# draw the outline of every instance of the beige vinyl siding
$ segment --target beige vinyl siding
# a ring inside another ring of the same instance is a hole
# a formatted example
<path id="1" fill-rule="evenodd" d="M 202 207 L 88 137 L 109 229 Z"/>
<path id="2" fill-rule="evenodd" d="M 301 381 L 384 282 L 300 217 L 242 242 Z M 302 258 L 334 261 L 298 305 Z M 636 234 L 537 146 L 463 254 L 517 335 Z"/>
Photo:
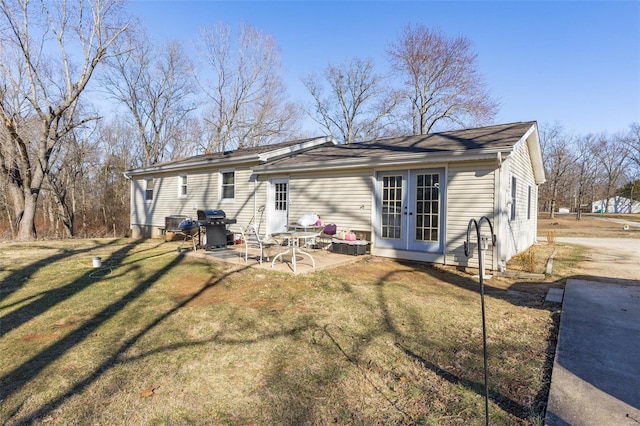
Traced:
<path id="1" fill-rule="evenodd" d="M 133 181 L 134 201 L 135 207 L 131 212 L 131 222 L 132 226 L 142 226 L 158 228 L 164 227 L 165 217 L 171 215 L 176 214 L 191 215 L 191 212 L 185 213 L 185 203 L 189 201 L 189 196 L 184 198 L 178 198 L 178 175 L 155 174 L 157 175 L 135 178 Z M 149 201 L 145 201 L 144 197 L 145 189 L 145 181 L 149 178 L 153 178 L 154 182 L 154 188 L 153 199 Z M 193 183 L 189 182 L 188 187 L 189 192 Z M 154 236 L 158 232 L 153 232 Z"/>
<path id="2" fill-rule="evenodd" d="M 464 243 L 466 239 L 468 226 L 470 219 L 478 220 L 483 216 L 487 216 L 493 223 L 494 219 L 495 193 L 495 176 L 496 162 L 482 162 L 450 164 L 447 169 L 446 222 L 446 234 L 447 238 L 445 250 L 447 264 L 477 266 L 478 262 L 477 250 L 471 259 L 467 259 L 464 253 Z M 486 251 L 485 266 L 491 267 L 493 260 L 492 251 Z M 484 223 L 482 230 L 489 235 L 489 227 Z M 474 228 L 471 239 L 475 244 L 476 238 Z"/>
<path id="3" fill-rule="evenodd" d="M 525 250 L 535 242 L 537 221 L 536 217 L 537 213 L 537 186 L 534 181 L 533 171 L 527 143 L 523 140 L 516 145 L 513 152 L 508 158 L 508 167 L 509 173 L 506 177 L 510 194 L 511 190 L 512 175 L 516 177 L 516 219 L 512 220 L 510 214 L 510 209 L 507 209 L 507 215 L 506 228 L 507 238 L 504 239 L 507 244 L 505 255 L 507 260 L 514 255 Z M 529 185 L 531 188 L 531 214 L 529 219 L 527 217 L 528 191 Z"/>
<path id="4" fill-rule="evenodd" d="M 315 213 L 320 216 L 322 223 L 335 223 L 339 230 L 356 230 L 371 231 L 371 224 L 372 194 L 374 190 L 372 186 L 372 170 L 357 170 L 359 171 L 304 174 L 291 175 L 289 185 L 290 195 L 289 220 L 290 224 L 295 224 L 299 217 L 306 213 Z"/>
<path id="5" fill-rule="evenodd" d="M 252 171 L 248 166 L 242 168 L 226 167 L 221 170 L 235 170 L 235 199 L 220 201 L 220 170 L 204 170 L 139 177 L 132 179 L 133 203 L 131 214 L 131 221 L 132 227 L 151 228 L 160 228 L 164 226 L 166 216 L 173 215 L 183 215 L 197 219 L 197 210 L 208 209 L 223 209 L 229 218 L 237 218 L 239 223 L 248 222 L 253 215 L 254 209 Z M 154 177 L 154 192 L 153 201 L 145 202 L 144 198 L 145 180 L 150 177 Z M 187 175 L 187 197 L 179 197 L 179 175 Z M 264 187 L 264 183 L 257 182 L 257 188 Z M 143 236 L 152 236 L 148 234 Z"/>

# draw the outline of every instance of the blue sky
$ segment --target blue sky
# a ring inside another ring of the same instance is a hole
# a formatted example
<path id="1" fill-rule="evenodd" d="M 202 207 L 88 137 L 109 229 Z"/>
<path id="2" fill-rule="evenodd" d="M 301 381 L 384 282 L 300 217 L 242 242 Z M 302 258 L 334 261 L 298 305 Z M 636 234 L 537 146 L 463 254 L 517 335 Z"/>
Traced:
<path id="1" fill-rule="evenodd" d="M 492 94 L 501 104 L 495 123 L 536 120 L 541 124 L 558 121 L 568 130 L 578 133 L 626 131 L 632 122 L 640 122 L 640 1 L 450 1 L 446 2 L 426 1 L 397 2 L 381 1 L 258 1 L 170 1 L 136 0 L 129 4 L 130 13 L 138 15 L 153 37 L 159 40 L 183 40 L 187 45 L 198 36 L 198 27 L 222 21 L 236 28 L 241 21 L 273 35 L 280 46 L 285 82 L 292 100 L 311 102 L 299 78 L 313 71 L 321 72 L 330 61 L 336 63 L 354 56 L 374 58 L 380 72 L 388 71 L 385 52 L 390 42 L 395 41 L 407 23 L 419 24 L 440 29 L 448 35 L 465 35 L 471 40 L 478 55 L 479 68 Z"/>

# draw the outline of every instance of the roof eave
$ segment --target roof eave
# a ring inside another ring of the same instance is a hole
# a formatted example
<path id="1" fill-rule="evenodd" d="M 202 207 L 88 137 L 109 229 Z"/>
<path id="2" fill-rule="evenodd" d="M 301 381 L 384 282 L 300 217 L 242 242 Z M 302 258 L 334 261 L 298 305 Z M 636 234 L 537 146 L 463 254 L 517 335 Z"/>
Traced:
<path id="1" fill-rule="evenodd" d="M 209 167 L 213 164 L 224 166 L 248 164 L 257 162 L 263 164 L 272 159 L 281 157 L 302 150 L 308 149 L 325 144 L 331 144 L 336 145 L 337 141 L 332 137 L 322 137 L 283 148 L 256 154 L 236 157 L 227 159 L 223 158 L 205 158 L 201 160 L 188 163 L 181 162 L 169 164 L 146 167 L 146 168 L 135 169 L 124 172 L 125 176 L 129 178 L 136 176 L 179 171 L 190 171 L 197 170 Z"/>
<path id="2" fill-rule="evenodd" d="M 521 139 L 527 140 L 527 146 L 529 151 L 529 155 L 531 159 L 535 182 L 539 185 L 546 182 L 544 167 L 537 123 L 534 123 Z"/>
<path id="3" fill-rule="evenodd" d="M 282 173 L 321 170 L 329 170 L 393 166 L 398 165 L 398 166 L 418 163 L 422 164 L 437 163 L 444 163 L 454 161 L 473 161 L 496 160 L 496 153 L 512 152 L 510 148 L 497 148 L 492 149 L 488 149 L 469 151 L 459 151 L 443 153 L 437 153 L 429 152 L 421 155 L 413 154 L 411 156 L 405 155 L 385 156 L 383 161 L 374 161 L 370 158 L 366 158 L 354 160 L 353 158 L 337 160 L 329 163 L 325 162 L 310 162 L 298 165 L 293 165 L 286 167 L 275 165 L 265 165 L 254 168 L 254 172 L 259 173 Z"/>
<path id="4" fill-rule="evenodd" d="M 160 173 L 165 173 L 175 171 L 191 171 L 206 168 L 214 164 L 222 166 L 229 165 L 240 165 L 250 163 L 254 163 L 259 161 L 259 155 L 252 155 L 250 156 L 236 157 L 232 159 L 227 159 L 211 158 L 185 164 L 186 163 L 179 163 L 164 165 L 152 166 L 144 168 L 131 170 L 125 172 L 125 175 L 129 177 L 146 175 Z"/>

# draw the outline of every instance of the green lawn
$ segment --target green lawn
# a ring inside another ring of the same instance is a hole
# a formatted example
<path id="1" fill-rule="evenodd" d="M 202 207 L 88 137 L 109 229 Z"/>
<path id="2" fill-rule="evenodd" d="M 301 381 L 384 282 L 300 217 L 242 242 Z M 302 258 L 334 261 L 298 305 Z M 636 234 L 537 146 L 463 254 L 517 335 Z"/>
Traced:
<path id="1" fill-rule="evenodd" d="M 478 285 L 467 274 L 451 269 L 366 257 L 354 265 L 302 276 L 218 264 L 175 252 L 175 243 L 123 240 L 72 240 L 30 244 L 0 243 L 0 424 L 179 424 L 484 424 L 482 334 Z M 555 283 L 525 283 L 495 278 L 486 284 L 491 424 L 540 424 L 544 410 L 558 317 L 557 306 L 543 303 L 543 290 Z M 92 257 L 101 255 L 104 269 L 92 268 Z"/>

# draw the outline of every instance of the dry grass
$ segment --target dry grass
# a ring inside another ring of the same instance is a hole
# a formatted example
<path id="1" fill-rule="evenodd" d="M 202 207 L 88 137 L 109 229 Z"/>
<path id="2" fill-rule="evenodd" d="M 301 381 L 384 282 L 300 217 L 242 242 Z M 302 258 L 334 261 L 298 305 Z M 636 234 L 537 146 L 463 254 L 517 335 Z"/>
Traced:
<path id="1" fill-rule="evenodd" d="M 250 269 L 236 271 L 207 261 L 177 255 L 172 244 L 153 242 L 73 240 L 38 245 L 0 244 L 0 353 L 0 424 L 117 424 L 482 424 L 484 420 L 480 303 L 477 283 L 457 270 L 367 257 L 353 266 L 302 276 Z M 486 286 L 492 424 L 538 424 L 544 411 L 558 312 L 543 302 L 542 292 L 552 283 L 522 283 L 494 277 Z M 106 269 L 91 269 L 91 258 L 100 254 Z"/>
<path id="2" fill-rule="evenodd" d="M 611 220 L 640 222 L 640 214 L 611 215 L 597 214 L 585 214 L 581 220 L 577 220 L 575 214 L 569 215 L 560 215 L 556 214 L 555 218 L 549 219 L 547 214 L 540 213 L 538 219 L 538 234 L 548 237 L 550 233 L 553 237 L 587 237 L 628 238 L 640 238 L 640 227 L 631 227 L 627 230 L 623 230 L 623 224 L 618 222 L 610 221 Z"/>

